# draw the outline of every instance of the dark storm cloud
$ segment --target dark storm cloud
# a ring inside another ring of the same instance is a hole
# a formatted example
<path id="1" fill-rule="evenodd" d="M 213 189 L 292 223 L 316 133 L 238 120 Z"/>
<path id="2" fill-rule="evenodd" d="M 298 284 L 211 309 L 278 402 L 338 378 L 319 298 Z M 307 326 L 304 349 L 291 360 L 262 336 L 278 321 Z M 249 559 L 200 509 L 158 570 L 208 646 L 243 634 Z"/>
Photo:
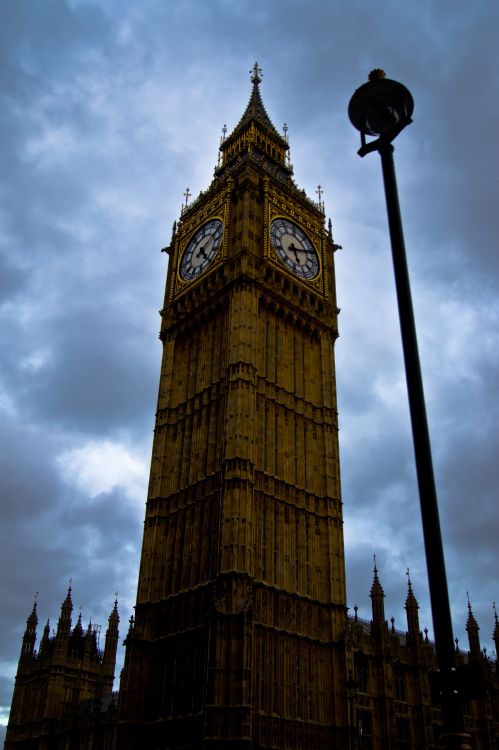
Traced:
<path id="1" fill-rule="evenodd" d="M 452 2 L 407 4 L 331 3 L 320 0 L 175 2 L 112 0 L 7 0 L 0 8 L 0 161 L 4 182 L 0 190 L 0 402 L 2 439 L 0 487 L 4 535 L 1 548 L 3 617 L 0 640 L 4 663 L 4 705 L 8 704 L 24 624 L 38 589 L 40 621 L 57 619 L 69 576 L 73 577 L 74 604 L 105 627 L 115 589 L 119 589 L 123 634 L 133 601 L 161 347 L 157 339 L 166 260 L 158 251 L 167 244 L 187 184 L 195 195 L 210 183 L 222 125 L 235 126 L 250 96 L 247 72 L 257 58 L 263 69 L 262 96 L 276 127 L 288 122 L 296 181 L 314 199 L 317 182 L 323 185 L 336 239 L 345 247 L 336 257 L 341 314 L 337 358 L 349 602 L 367 619 L 374 553 L 386 595 L 386 612 L 402 630 L 408 566 L 421 607 L 421 625 L 431 627 L 406 394 L 378 156 L 358 159 L 358 136 L 346 118 L 348 99 L 374 66 L 409 85 L 416 102 L 414 122 L 396 141 L 396 158 L 440 502 L 455 628 L 463 644 L 467 589 L 471 595 L 484 643 L 490 643 L 491 601 L 497 598 L 497 510 L 499 423 L 496 404 L 499 375 L 497 236 L 498 163 L 494 148 L 499 79 L 494 51 L 499 8 L 482 0 L 457 10 Z"/>
<path id="2" fill-rule="evenodd" d="M 143 421 L 145 413 L 150 412 L 151 394 L 157 389 L 157 378 L 150 364 L 158 362 L 151 347 L 143 342 L 143 330 L 137 331 L 131 320 L 125 330 L 121 330 L 121 317 L 118 303 L 109 309 L 90 306 L 90 301 L 74 305 L 68 299 L 64 318 L 44 332 L 44 343 L 51 346 L 46 362 L 37 368 L 24 367 L 20 373 L 16 356 L 10 375 L 17 391 L 23 399 L 25 411 L 30 418 L 80 432 L 106 431 L 111 426 L 127 429 L 128 425 Z"/>
<path id="3" fill-rule="evenodd" d="M 113 572 L 124 564 L 123 540 L 138 542 L 137 522 L 140 515 L 123 488 L 118 486 L 111 491 L 92 496 L 62 475 L 57 458 L 68 450 L 68 436 L 61 433 L 55 436 L 42 429 L 21 427 L 12 419 L 4 422 L 4 448 L 1 458 L 0 488 L 4 537 L 0 552 L 0 565 L 10 576 L 3 594 L 6 611 L 15 610 L 18 624 L 13 619 L 9 624 L 16 633 L 27 616 L 25 597 L 32 598 L 38 589 L 42 598 L 53 597 L 49 602 L 53 607 L 62 600 L 64 582 L 72 575 L 79 595 L 92 604 L 94 586 L 109 598 L 119 582 Z M 6 651 L 13 633 L 4 627 L 0 636 L 2 651 Z M 97 573 L 97 580 L 89 578 Z M 12 467 L 21 467 L 13 472 Z M 128 549 L 126 559 L 131 556 Z"/>

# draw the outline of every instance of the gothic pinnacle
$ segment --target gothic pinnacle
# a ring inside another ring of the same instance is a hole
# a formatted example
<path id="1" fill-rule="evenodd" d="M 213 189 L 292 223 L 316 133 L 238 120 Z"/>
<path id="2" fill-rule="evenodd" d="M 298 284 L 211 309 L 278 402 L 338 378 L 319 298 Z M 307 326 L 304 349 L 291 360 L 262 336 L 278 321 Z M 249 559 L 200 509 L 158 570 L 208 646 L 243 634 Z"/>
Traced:
<path id="1" fill-rule="evenodd" d="M 257 84 L 261 83 L 262 77 L 262 71 L 257 62 L 255 62 L 255 63 L 251 71 L 250 70 L 251 76 L 251 80 L 254 85 L 259 85 Z"/>

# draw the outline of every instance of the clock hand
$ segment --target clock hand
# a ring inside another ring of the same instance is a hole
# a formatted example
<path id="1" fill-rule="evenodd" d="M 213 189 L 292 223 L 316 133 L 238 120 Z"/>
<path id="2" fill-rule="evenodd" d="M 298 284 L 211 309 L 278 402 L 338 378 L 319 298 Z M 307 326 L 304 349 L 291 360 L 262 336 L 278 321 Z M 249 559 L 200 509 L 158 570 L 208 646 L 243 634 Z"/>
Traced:
<path id="1" fill-rule="evenodd" d="M 298 256 L 298 251 L 293 242 L 289 245 L 289 249 L 293 251 L 295 255 L 296 263 L 299 263 L 297 264 L 302 265 L 300 260 Z"/>
<path id="2" fill-rule="evenodd" d="M 211 236 L 206 243 L 203 248 L 204 253 L 206 250 L 210 253 L 212 249 L 215 242 L 215 240 L 214 236 Z M 206 255 L 203 257 L 207 257 Z"/>

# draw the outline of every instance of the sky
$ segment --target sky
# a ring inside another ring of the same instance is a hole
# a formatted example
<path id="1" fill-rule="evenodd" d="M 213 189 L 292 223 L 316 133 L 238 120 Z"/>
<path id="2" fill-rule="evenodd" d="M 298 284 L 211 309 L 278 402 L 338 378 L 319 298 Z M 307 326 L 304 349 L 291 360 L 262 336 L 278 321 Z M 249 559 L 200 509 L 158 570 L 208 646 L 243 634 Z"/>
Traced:
<path id="1" fill-rule="evenodd" d="M 498 491 L 499 483 L 499 260 L 498 161 L 495 126 L 499 115 L 499 77 L 496 51 L 499 5 L 492 0 L 430 2 L 306 0 L 1 0 L 0 5 L 0 445 L 1 546 L 0 720 L 6 722 L 25 622 L 38 591 L 39 631 L 49 616 L 54 628 L 71 577 L 75 610 L 104 629 L 117 591 L 123 636 L 133 612 L 161 353 L 158 335 L 167 261 L 164 253 L 187 186 L 195 196 L 210 185 L 224 123 L 231 132 L 246 107 L 251 88 L 249 71 L 257 60 L 263 71 L 261 94 L 275 127 L 288 126 L 295 181 L 313 200 L 319 183 L 339 250 L 336 256 L 340 335 L 336 345 L 348 603 L 369 620 L 373 554 L 386 595 L 385 612 L 404 631 L 407 567 L 420 605 L 420 624 L 433 632 L 384 197 L 378 154 L 358 157 L 359 137 L 347 118 L 348 100 L 374 67 L 408 86 L 415 100 L 414 121 L 395 141 L 395 156 L 433 454 L 455 635 L 466 649 L 467 591 L 480 627 L 482 643 L 492 655 L 493 602 L 499 599 Z"/>

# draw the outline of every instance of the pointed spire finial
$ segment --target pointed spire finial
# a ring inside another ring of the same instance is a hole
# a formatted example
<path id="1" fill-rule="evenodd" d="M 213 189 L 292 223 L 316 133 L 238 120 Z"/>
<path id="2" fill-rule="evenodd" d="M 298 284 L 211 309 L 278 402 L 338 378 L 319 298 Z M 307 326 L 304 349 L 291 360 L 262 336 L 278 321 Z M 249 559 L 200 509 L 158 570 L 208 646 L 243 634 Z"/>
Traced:
<path id="1" fill-rule="evenodd" d="M 262 79 L 262 71 L 256 62 L 251 72 L 251 79 L 253 84 L 249 102 L 241 118 L 232 133 L 220 144 L 220 148 L 224 153 L 228 153 L 231 145 L 238 141 L 238 136 L 243 135 L 251 123 L 256 123 L 259 128 L 263 128 L 265 132 L 271 139 L 275 148 L 275 154 L 276 160 L 283 164 L 285 161 L 285 154 L 289 147 L 284 137 L 276 130 L 267 113 L 260 94 L 259 84 Z M 254 139 L 252 134 L 249 139 L 253 143 Z"/>
<path id="2" fill-rule="evenodd" d="M 36 593 L 32 610 L 27 620 L 27 626 L 32 628 L 36 628 L 37 623 L 38 625 L 37 608 L 37 598 L 38 592 L 36 592 Z"/>
<path id="3" fill-rule="evenodd" d="M 324 191 L 321 185 L 319 184 L 316 189 L 315 191 L 318 196 L 318 206 L 320 210 L 324 213 L 324 203 L 322 200 L 322 196 Z"/>
<path id="4" fill-rule="evenodd" d="M 468 637 L 471 656 L 475 658 L 481 652 L 479 636 L 479 631 L 480 629 L 473 613 L 468 591 L 467 593 L 468 607 L 468 616 L 465 628 L 468 634 Z"/>
<path id="5" fill-rule="evenodd" d="M 65 600 L 63 601 L 62 605 L 62 609 L 69 608 L 71 611 L 73 607 L 72 600 L 72 578 L 69 578 L 69 583 Z"/>
<path id="6" fill-rule="evenodd" d="M 382 600 L 385 596 L 383 589 L 378 576 L 378 571 L 377 567 L 376 554 L 374 557 L 373 582 L 371 588 L 370 595 L 373 600 L 375 599 Z"/>
<path id="7" fill-rule="evenodd" d="M 50 635 L 50 622 L 48 618 L 43 631 L 42 642 L 42 650 L 47 645 Z"/>
<path id="8" fill-rule="evenodd" d="M 83 635 L 82 618 L 82 614 L 80 610 L 77 622 L 73 630 L 73 635 L 76 636 L 80 637 Z"/>
<path id="9" fill-rule="evenodd" d="M 406 573 L 408 584 L 408 592 L 406 600 L 406 610 L 408 605 L 416 605 L 417 609 L 419 606 L 413 592 L 412 585 L 409 568 L 407 568 Z"/>
<path id="10" fill-rule="evenodd" d="M 262 78 L 262 71 L 257 62 L 255 62 L 255 63 L 251 71 L 250 70 L 251 76 L 251 80 L 254 85 L 258 85 L 261 82 Z"/>
<path id="11" fill-rule="evenodd" d="M 115 599 L 113 608 L 109 617 L 109 621 L 110 625 L 113 623 L 118 623 L 119 621 L 118 604 L 118 591 L 116 591 L 115 594 Z"/>
<path id="12" fill-rule="evenodd" d="M 370 597 L 372 601 L 372 621 L 371 626 L 372 632 L 381 635 L 384 631 L 388 632 L 388 624 L 385 619 L 384 606 L 384 601 L 385 595 L 378 576 L 376 556 L 374 554 L 374 573 L 370 593 Z"/>
<path id="13" fill-rule="evenodd" d="M 493 605 L 494 615 L 495 624 L 493 634 L 493 638 L 495 642 L 498 661 L 499 664 L 499 621 L 498 614 L 496 608 L 496 604 L 494 601 Z"/>
<path id="14" fill-rule="evenodd" d="M 31 618 L 36 617 L 37 613 L 37 602 L 38 592 L 36 592 L 34 598 L 33 608 L 30 616 Z"/>

